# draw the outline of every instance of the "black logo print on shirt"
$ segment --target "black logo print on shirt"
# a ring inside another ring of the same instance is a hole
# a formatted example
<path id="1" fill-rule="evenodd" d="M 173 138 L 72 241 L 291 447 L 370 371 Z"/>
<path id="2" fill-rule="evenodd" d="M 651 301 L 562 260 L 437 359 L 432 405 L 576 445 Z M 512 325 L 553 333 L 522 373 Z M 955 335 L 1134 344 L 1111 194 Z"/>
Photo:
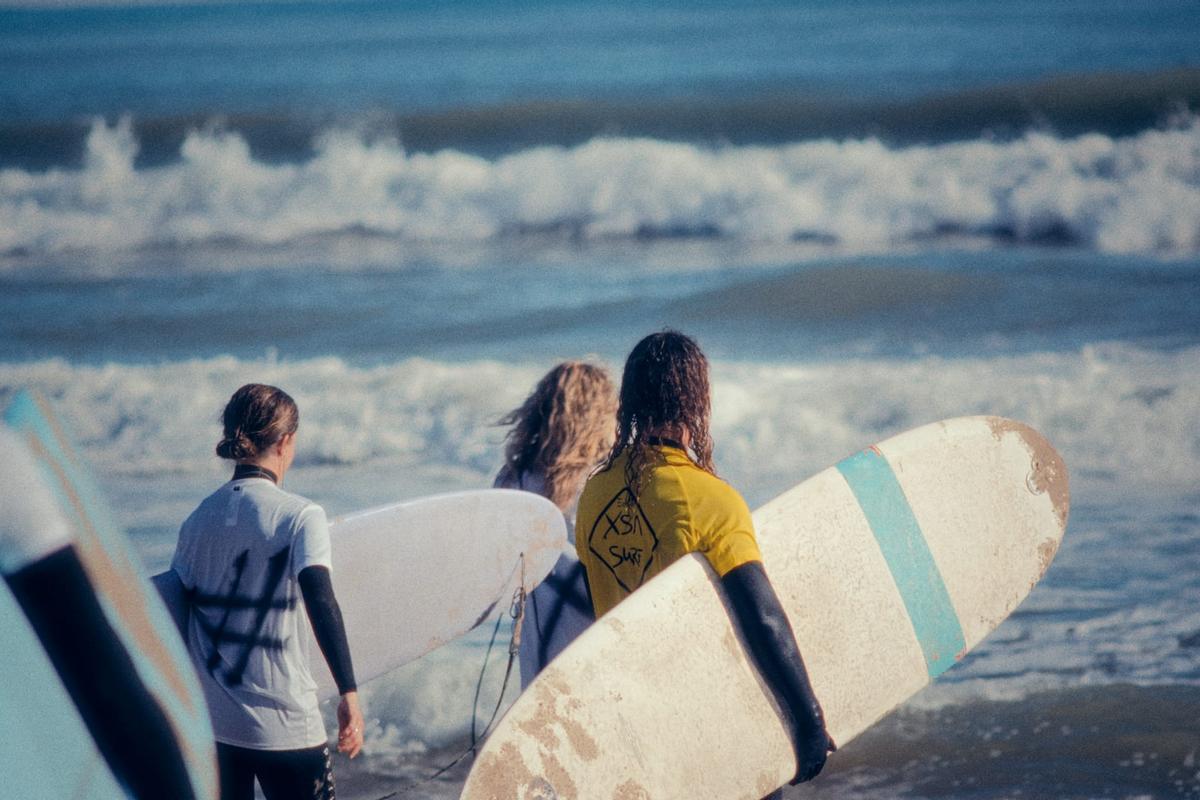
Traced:
<path id="1" fill-rule="evenodd" d="M 226 686 L 239 686 L 254 648 L 259 647 L 280 650 L 284 647 L 282 640 L 262 636 L 262 629 L 269 611 L 273 609 L 287 609 L 295 605 L 295 599 L 275 599 L 276 591 L 284 577 L 290 560 L 290 545 L 269 558 L 262 593 L 257 597 L 238 594 L 244 580 L 249 557 L 249 550 L 243 551 L 234 561 L 229 593 L 222 595 L 193 593 L 190 600 L 198 608 L 218 608 L 224 610 L 220 622 L 214 625 L 201 616 L 197 616 L 201 626 L 212 642 L 212 650 L 206 665 L 209 674 Z M 224 642 L 242 645 L 232 666 L 224 670 L 219 669 L 222 661 L 219 649 Z M 240 618 L 253 613 L 250 629 L 236 630 L 231 625 L 231 620 L 235 614 Z"/>
<path id="2" fill-rule="evenodd" d="M 628 487 L 624 487 L 607 504 L 594 524 L 588 538 L 589 550 L 599 558 L 610 570 L 620 586 L 627 592 L 631 592 L 641 585 L 657 551 L 658 539 L 645 513 Z"/>

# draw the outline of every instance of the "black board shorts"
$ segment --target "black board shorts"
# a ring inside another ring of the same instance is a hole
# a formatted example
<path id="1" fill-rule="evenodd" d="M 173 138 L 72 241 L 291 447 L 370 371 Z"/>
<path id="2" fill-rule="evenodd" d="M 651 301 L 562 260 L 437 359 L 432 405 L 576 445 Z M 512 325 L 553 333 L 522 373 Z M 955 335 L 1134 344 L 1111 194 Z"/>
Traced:
<path id="1" fill-rule="evenodd" d="M 335 789 L 328 745 L 322 745 L 305 749 L 274 751 L 238 747 L 217 742 L 217 753 L 220 776 L 221 800 L 254 800 L 254 782 L 257 778 L 266 800 L 335 800 Z"/>

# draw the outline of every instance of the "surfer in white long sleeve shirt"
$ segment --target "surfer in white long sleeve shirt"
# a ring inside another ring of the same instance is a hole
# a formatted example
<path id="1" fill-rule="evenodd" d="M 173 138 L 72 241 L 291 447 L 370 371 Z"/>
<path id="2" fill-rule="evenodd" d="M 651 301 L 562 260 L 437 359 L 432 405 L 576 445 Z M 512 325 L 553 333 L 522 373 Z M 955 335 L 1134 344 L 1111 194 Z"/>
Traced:
<path id="1" fill-rule="evenodd" d="M 253 383 L 236 391 L 223 412 L 224 434 L 216 454 L 237 462 L 232 479 L 201 503 L 182 525 L 171 569 L 187 595 L 189 611 L 185 639 L 197 667 L 214 725 L 223 800 L 251 800 L 256 777 L 268 800 L 299 797 L 333 799 L 334 787 L 326 735 L 301 631 L 305 611 L 340 693 L 338 749 L 354 758 L 363 744 L 363 723 L 345 630 L 330 578 L 331 548 L 327 520 L 321 507 L 278 486 L 293 461 L 299 416 L 295 402 L 282 389 Z"/>

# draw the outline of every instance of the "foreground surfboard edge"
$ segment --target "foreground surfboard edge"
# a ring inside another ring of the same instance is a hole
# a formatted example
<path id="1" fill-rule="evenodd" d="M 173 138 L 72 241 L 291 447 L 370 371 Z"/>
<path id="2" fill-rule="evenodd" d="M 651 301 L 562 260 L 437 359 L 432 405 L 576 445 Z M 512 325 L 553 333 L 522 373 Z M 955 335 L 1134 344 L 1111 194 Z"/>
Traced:
<path id="1" fill-rule="evenodd" d="M 22 390 L 12 398 L 2 421 L 22 436 L 43 468 L 45 482 L 55 495 L 74 534 L 74 543 L 107 618 L 123 644 L 141 680 L 162 707 L 187 764 L 197 797 L 217 797 L 218 789 L 214 743 L 205 702 L 183 643 L 177 635 L 167 610 L 156 598 L 158 593 L 147 584 L 143 565 L 115 520 L 104 497 L 73 445 L 72 438 L 46 398 L 35 392 Z M 86 730 L 61 729 L 59 737 L 90 737 Z"/>

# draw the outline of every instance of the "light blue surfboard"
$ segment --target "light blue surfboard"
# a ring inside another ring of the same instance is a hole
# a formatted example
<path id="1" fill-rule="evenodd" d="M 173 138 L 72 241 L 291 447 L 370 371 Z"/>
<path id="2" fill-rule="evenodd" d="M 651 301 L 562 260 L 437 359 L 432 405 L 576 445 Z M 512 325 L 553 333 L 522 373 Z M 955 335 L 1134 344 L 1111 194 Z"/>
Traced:
<path id="1" fill-rule="evenodd" d="M 7 796 L 26 798 L 119 798 L 125 796 L 112 776 L 33 630 L 6 584 L 0 581 L 0 638 L 5 656 L 0 662 L 0 734 L 6 743 L 0 763 L 4 772 L 4 791 Z"/>
<path id="2" fill-rule="evenodd" d="M 4 424 L 19 435 L 40 466 L 42 480 L 51 491 L 74 536 L 74 543 L 109 621 L 127 649 L 138 674 L 170 722 L 190 773 L 197 798 L 217 798 L 218 790 L 214 743 L 206 706 L 189 657 L 171 619 L 146 576 L 140 560 L 115 523 L 99 491 L 72 446 L 62 423 L 55 417 L 46 401 L 31 392 L 20 392 L 4 414 Z M 6 585 L 0 591 L 0 638 L 7 658 L 0 660 L 0 733 L 6 743 L 0 758 L 5 796 L 27 798 L 117 798 L 126 796 L 112 776 L 27 619 Z M 20 498 L 6 498 L 6 502 L 20 502 Z"/>

